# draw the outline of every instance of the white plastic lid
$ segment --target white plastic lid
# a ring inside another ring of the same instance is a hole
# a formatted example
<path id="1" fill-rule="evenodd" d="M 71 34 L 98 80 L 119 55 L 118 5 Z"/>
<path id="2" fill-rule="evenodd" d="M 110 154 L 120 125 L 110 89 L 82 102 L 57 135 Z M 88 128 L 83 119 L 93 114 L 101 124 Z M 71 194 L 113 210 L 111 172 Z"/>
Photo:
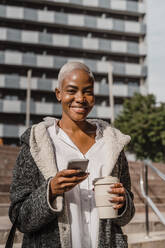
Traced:
<path id="1" fill-rule="evenodd" d="M 93 185 L 97 185 L 106 184 L 116 183 L 120 181 L 119 180 L 117 177 L 107 176 L 108 177 L 103 177 L 97 178 L 93 180 Z"/>

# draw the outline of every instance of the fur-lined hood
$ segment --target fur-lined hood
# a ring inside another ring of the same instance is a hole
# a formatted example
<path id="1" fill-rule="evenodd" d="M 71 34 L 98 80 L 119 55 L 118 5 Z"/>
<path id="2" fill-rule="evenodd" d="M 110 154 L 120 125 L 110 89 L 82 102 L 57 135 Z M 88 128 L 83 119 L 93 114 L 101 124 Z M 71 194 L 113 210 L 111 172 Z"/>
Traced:
<path id="1" fill-rule="evenodd" d="M 31 129 L 27 129 L 25 133 L 21 137 L 21 141 L 27 144 L 29 144 L 31 153 L 34 160 L 40 170 L 45 178 L 46 179 L 53 176 L 57 173 L 57 168 L 52 143 L 48 134 L 47 129 L 50 125 L 51 127 L 54 123 L 55 119 L 56 118 L 48 117 L 43 120 L 45 121 L 38 123 L 40 124 L 33 125 Z M 103 168 L 102 174 L 106 176 L 110 175 L 116 163 L 120 153 L 123 149 L 125 145 L 127 145 L 130 141 L 131 137 L 122 133 L 117 129 L 111 126 L 106 122 L 101 120 L 93 119 L 87 120 L 92 124 L 98 124 L 100 128 L 103 133 L 103 137 L 105 144 L 105 148 L 106 164 Z"/>

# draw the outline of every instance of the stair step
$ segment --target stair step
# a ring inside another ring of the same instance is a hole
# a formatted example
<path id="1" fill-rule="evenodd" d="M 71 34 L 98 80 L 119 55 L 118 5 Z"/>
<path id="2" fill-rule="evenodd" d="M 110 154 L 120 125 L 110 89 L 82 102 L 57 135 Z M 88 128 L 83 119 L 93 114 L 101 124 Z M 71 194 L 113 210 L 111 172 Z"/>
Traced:
<path id="1" fill-rule="evenodd" d="M 165 231 L 162 231 L 158 232 L 151 232 L 149 237 L 150 238 L 146 237 L 145 233 L 137 233 L 137 232 L 133 234 L 129 234 L 128 237 L 128 248 L 156 248 L 156 247 L 160 248 L 164 248 L 165 246 Z"/>
<path id="2" fill-rule="evenodd" d="M 7 192 L 0 192 L 0 203 L 10 203 L 10 194 Z"/>
<path id="3" fill-rule="evenodd" d="M 129 224 L 123 227 L 123 229 L 124 233 L 128 234 L 133 233 L 137 233 L 146 232 L 145 217 L 145 213 L 136 213 L 134 217 Z M 150 213 L 149 214 L 149 228 L 150 232 L 161 231 L 165 231 L 165 227 L 160 221 L 158 217 L 152 212 Z M 165 213 L 161 213 L 164 215 L 165 217 Z"/>
<path id="4" fill-rule="evenodd" d="M 5 183 L 5 184 L 0 183 L 0 192 L 9 192 L 10 188 L 10 184 L 9 183 Z"/>
<path id="5" fill-rule="evenodd" d="M 149 196 L 152 200 L 154 203 L 159 204 L 165 204 L 165 196 L 150 196 L 149 194 Z M 145 201 L 143 197 L 140 197 L 136 195 L 134 197 L 134 201 L 135 205 L 137 203 L 144 203 Z"/>
<path id="6" fill-rule="evenodd" d="M 8 203 L 0 203 L 0 216 L 7 216 L 8 215 L 8 211 L 10 204 Z"/>
<path id="7" fill-rule="evenodd" d="M 21 248 L 22 244 L 20 243 L 14 243 L 13 246 L 13 248 Z M 5 248 L 5 244 L 1 245 L 0 244 L 0 248 Z"/>
<path id="8" fill-rule="evenodd" d="M 0 226 L 0 245 L 4 245 L 6 242 L 10 230 L 12 225 L 8 217 L 6 216 L 2 217 L 0 217 L 0 221 L 1 225 Z M 17 244 L 20 244 L 22 241 L 23 234 L 21 233 L 17 230 L 15 236 L 14 242 Z"/>
<path id="9" fill-rule="evenodd" d="M 142 203 L 136 203 L 135 206 L 136 212 L 145 212 L 145 205 Z M 156 204 L 156 205 L 161 212 L 165 212 L 165 204 L 161 203 L 163 204 Z M 154 211 L 150 208 L 152 207 L 149 207 L 149 211 L 151 212 Z"/>

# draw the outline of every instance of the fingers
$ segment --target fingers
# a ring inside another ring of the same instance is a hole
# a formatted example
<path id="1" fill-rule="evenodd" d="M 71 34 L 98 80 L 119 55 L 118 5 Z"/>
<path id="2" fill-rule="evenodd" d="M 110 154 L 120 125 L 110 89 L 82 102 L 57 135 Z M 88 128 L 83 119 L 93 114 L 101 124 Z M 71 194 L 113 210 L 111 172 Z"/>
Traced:
<path id="1" fill-rule="evenodd" d="M 116 210 L 118 210 L 124 206 L 124 203 L 116 205 L 115 205 L 112 207 Z"/>
<path id="2" fill-rule="evenodd" d="M 111 185 L 110 189 L 107 191 L 112 194 L 117 194 L 124 195 L 125 193 L 125 188 L 124 188 L 122 183 L 118 183 Z"/>
<path id="3" fill-rule="evenodd" d="M 69 183 L 76 183 L 80 182 L 84 180 L 88 177 L 89 174 L 87 173 L 84 174 L 86 175 L 78 176 L 80 175 L 76 176 L 77 175 L 70 177 L 62 177 L 62 176 L 57 178 L 57 182 L 58 184 Z"/>
<path id="4" fill-rule="evenodd" d="M 121 203 L 125 202 L 125 197 L 123 196 L 119 196 L 121 197 L 113 197 L 110 201 L 113 203 Z"/>
<path id="5" fill-rule="evenodd" d="M 86 179 L 88 177 L 89 173 L 82 172 L 81 170 L 74 170 L 68 169 L 70 170 L 63 170 L 58 172 L 55 177 L 51 179 L 50 186 L 50 190 L 52 195 L 54 196 L 65 193 L 66 192 L 70 190 L 74 187 L 79 183 Z"/>
<path id="6" fill-rule="evenodd" d="M 117 203 L 113 206 L 114 208 L 115 209 L 119 209 L 124 206 L 125 202 L 126 201 L 125 196 L 121 196 L 117 197 L 113 197 L 110 201 L 110 202 L 115 203 Z"/>
<path id="7" fill-rule="evenodd" d="M 82 173 L 82 171 L 81 170 L 73 169 L 66 169 L 59 171 L 56 175 L 56 176 L 61 177 L 70 177 L 76 175 L 80 173 Z"/>
<path id="8" fill-rule="evenodd" d="M 117 210 L 123 207 L 125 203 L 126 199 L 125 196 L 125 192 L 126 194 L 125 188 L 124 188 L 122 183 L 116 183 L 112 185 L 111 185 L 110 189 L 107 191 L 111 194 L 115 194 L 118 196 L 113 196 L 115 197 L 111 198 L 110 202 L 115 203 L 117 203 L 112 207 Z"/>

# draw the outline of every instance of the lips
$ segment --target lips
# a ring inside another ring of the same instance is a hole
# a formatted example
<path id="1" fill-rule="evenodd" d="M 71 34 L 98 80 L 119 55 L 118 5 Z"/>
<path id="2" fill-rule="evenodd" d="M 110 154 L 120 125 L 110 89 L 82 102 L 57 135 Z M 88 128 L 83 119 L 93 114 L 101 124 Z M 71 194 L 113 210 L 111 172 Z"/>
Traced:
<path id="1" fill-rule="evenodd" d="M 72 106 L 70 107 L 74 112 L 79 113 L 86 113 L 87 109 L 87 107 L 81 106 Z"/>

